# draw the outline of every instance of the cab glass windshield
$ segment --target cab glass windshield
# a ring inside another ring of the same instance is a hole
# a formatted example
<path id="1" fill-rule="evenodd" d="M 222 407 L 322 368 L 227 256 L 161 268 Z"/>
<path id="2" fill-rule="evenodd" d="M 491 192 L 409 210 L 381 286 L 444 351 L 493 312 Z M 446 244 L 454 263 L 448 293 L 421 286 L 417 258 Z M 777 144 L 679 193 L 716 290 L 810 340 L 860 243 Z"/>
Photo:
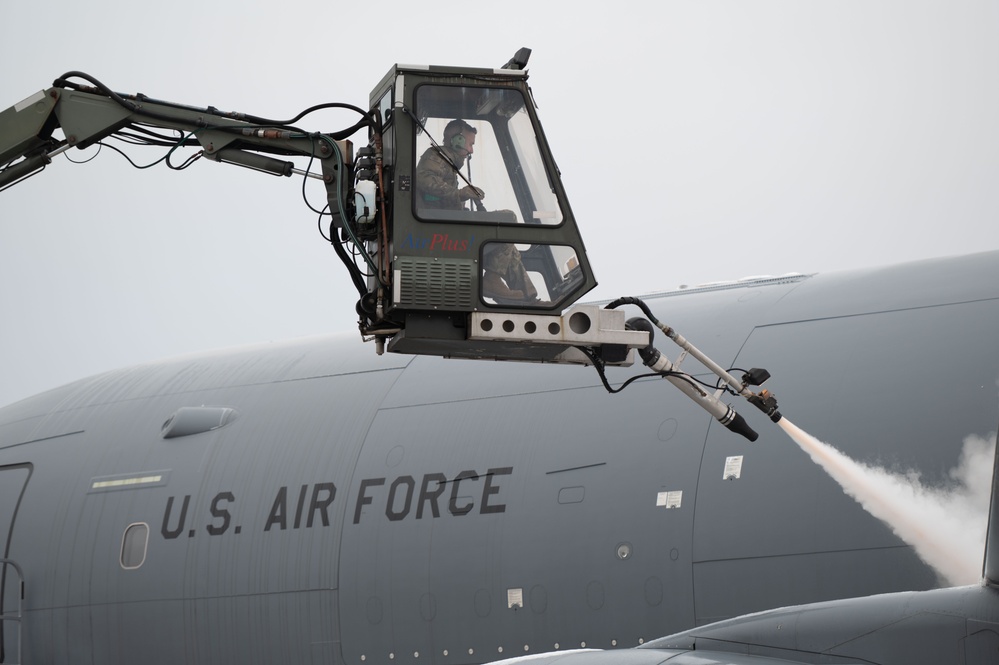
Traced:
<path id="1" fill-rule="evenodd" d="M 571 247 L 559 245 L 535 245 L 516 243 L 488 242 L 483 244 L 480 283 L 482 300 L 486 305 L 547 308 L 559 307 L 565 298 L 579 288 L 583 280 L 582 270 L 575 252 Z"/>
<path id="2" fill-rule="evenodd" d="M 534 224 L 557 225 L 563 221 L 563 215 L 546 173 L 535 132 L 522 95 L 518 90 L 481 87 L 427 84 L 416 91 L 416 111 L 421 127 L 417 130 L 414 209 L 415 217 L 427 221 L 450 221 L 510 224 Z"/>

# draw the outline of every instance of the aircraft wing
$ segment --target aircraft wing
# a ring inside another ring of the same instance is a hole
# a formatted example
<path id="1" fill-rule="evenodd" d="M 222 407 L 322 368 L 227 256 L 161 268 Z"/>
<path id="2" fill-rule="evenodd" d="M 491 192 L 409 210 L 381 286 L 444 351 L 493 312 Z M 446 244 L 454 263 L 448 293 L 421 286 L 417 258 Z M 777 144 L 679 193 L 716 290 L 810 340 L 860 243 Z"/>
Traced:
<path id="1" fill-rule="evenodd" d="M 803 664 L 848 665 L 870 664 L 963 663 L 967 665 L 993 664 L 999 645 L 999 623 L 995 622 L 999 588 L 986 583 L 920 592 L 905 592 L 855 598 L 774 609 L 695 628 L 633 648 L 617 651 L 567 651 L 502 661 L 504 665 L 511 662 L 531 660 L 531 665 L 718 665 L 782 665 Z"/>
<path id="2" fill-rule="evenodd" d="M 580 650 L 564 652 L 556 652 L 500 661 L 496 665 L 518 664 L 524 662 L 533 665 L 721 665 L 792 665 L 818 662 L 813 660 L 795 660 L 721 651 L 702 650 L 654 649 L 632 649 L 619 651 Z M 840 665 L 861 665 L 862 661 L 842 660 L 828 661 Z"/>

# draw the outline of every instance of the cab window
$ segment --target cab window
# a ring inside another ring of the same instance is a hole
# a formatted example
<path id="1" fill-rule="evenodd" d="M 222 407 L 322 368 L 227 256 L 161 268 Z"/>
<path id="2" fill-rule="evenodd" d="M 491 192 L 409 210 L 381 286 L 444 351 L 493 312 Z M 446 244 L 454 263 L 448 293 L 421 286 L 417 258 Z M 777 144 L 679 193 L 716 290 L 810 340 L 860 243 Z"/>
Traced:
<path id="1" fill-rule="evenodd" d="M 561 224 L 564 217 L 548 177 L 536 135 L 522 95 L 518 90 L 481 87 L 425 84 L 416 90 L 416 109 L 420 124 L 416 138 L 414 215 L 424 221 L 476 222 L 494 224 Z"/>
<path id="2" fill-rule="evenodd" d="M 571 247 L 560 245 L 535 245 L 516 243 L 488 242 L 483 244 L 481 264 L 482 268 L 480 280 L 482 301 L 487 305 L 547 308 L 557 307 L 572 293 L 578 289 L 583 280 L 582 270 L 575 252 Z"/>

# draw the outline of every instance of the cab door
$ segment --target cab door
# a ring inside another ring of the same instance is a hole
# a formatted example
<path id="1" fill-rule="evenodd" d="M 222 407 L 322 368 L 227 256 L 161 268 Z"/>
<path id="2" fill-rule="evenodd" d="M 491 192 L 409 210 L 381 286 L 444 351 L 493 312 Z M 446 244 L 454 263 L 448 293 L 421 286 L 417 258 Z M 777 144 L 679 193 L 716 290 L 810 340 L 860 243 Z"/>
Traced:
<path id="1" fill-rule="evenodd" d="M 25 488 L 32 471 L 31 464 L 20 464 L 0 467 L 0 617 L 4 617 L 0 625 L 0 663 L 14 663 L 19 661 L 20 639 L 19 621 L 13 619 L 19 617 L 22 607 L 22 581 L 19 572 L 10 564 L 11 542 L 16 517 Z"/>

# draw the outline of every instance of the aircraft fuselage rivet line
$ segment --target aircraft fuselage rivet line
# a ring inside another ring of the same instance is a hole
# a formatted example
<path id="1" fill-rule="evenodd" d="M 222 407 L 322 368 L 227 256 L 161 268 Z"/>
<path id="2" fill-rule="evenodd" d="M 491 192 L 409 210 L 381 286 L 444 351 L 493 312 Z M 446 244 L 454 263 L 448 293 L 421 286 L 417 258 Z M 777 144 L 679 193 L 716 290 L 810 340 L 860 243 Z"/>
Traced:
<path id="1" fill-rule="evenodd" d="M 446 657 L 450 656 L 451 651 L 448 649 L 442 649 L 442 656 Z M 529 644 L 523 644 L 523 651 L 526 653 L 530 652 L 531 648 Z M 619 643 L 617 639 L 612 639 L 609 644 L 613 647 L 617 647 Z M 505 650 L 503 646 L 498 646 L 495 651 L 499 654 L 503 654 Z M 553 644 L 553 650 L 561 650 L 561 644 L 557 642 Z M 420 659 L 420 651 L 413 651 L 413 659 Z M 387 657 L 391 660 L 396 660 L 395 652 L 390 652 Z M 362 662 L 367 662 L 367 654 L 363 654 L 358 658 Z M 583 649 L 587 649 L 587 642 L 582 641 L 579 648 Z M 476 649 L 470 648 L 466 651 L 470 655 L 474 655 Z M 637 644 L 644 644 L 644 638 L 639 638 Z"/>

